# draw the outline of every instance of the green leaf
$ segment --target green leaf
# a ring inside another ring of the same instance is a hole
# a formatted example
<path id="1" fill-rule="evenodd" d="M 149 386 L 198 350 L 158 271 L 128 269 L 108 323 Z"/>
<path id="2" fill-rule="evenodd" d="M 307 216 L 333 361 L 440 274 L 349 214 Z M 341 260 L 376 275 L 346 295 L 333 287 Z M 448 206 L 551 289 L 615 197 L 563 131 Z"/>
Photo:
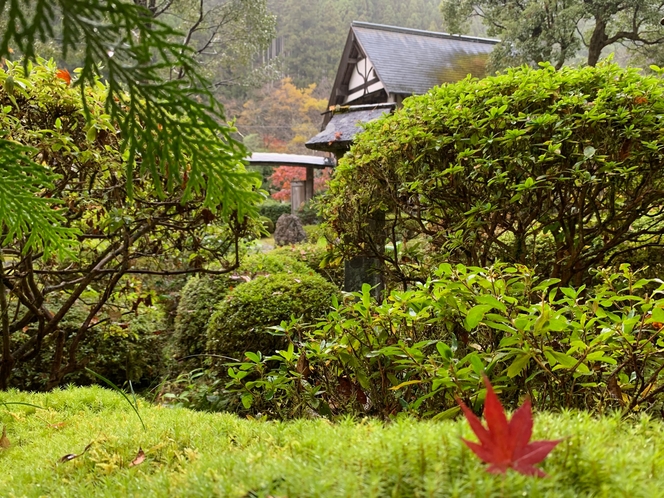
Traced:
<path id="1" fill-rule="evenodd" d="M 512 363 L 508 369 L 507 372 L 508 377 L 512 378 L 520 374 L 525 367 L 527 366 L 530 360 L 531 356 L 530 354 L 523 354 L 516 358 Z"/>
<path id="2" fill-rule="evenodd" d="M 477 305 L 469 310 L 464 321 L 464 326 L 467 331 L 473 330 L 481 321 L 484 317 L 485 313 L 492 309 L 493 306 L 489 305 Z"/>
<path id="3" fill-rule="evenodd" d="M 441 357 L 447 360 L 449 360 L 453 358 L 453 353 L 450 347 L 446 344 L 440 341 L 436 342 L 436 347 Z"/>

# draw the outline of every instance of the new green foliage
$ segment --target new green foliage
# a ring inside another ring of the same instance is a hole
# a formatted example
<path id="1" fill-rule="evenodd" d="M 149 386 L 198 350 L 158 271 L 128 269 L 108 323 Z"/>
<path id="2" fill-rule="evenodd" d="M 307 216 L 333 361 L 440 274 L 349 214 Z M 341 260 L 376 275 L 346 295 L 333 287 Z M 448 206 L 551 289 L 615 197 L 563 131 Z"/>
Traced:
<path id="1" fill-rule="evenodd" d="M 178 367 L 180 371 L 187 370 L 187 366 L 192 367 L 201 365 L 203 361 L 207 340 L 206 332 L 210 318 L 213 314 L 216 306 L 235 286 L 243 284 L 259 275 L 267 275 L 277 273 L 288 273 L 305 274 L 310 272 L 307 266 L 293 258 L 260 253 L 252 255 L 245 258 L 240 266 L 232 275 L 201 275 L 190 278 L 183 288 L 177 311 L 174 332 L 172 339 L 172 352 L 177 360 L 188 360 Z"/>
<path id="2" fill-rule="evenodd" d="M 3 360 L 0 366 L 0 387 L 7 387 L 14 368 L 20 368 L 20 382 L 28 382 L 31 388 L 53 387 L 88 364 L 97 346 L 90 345 L 110 328 L 128 324 L 130 313 L 140 313 L 156 296 L 143 285 L 138 275 L 153 274 L 163 276 L 201 272 L 213 260 L 216 273 L 230 270 L 238 256 L 239 238 L 257 232 L 250 218 L 240 217 L 238 205 L 230 198 L 225 209 L 218 203 L 219 212 L 205 207 L 207 191 L 187 192 L 187 183 L 169 187 L 169 175 L 155 177 L 140 169 L 127 175 L 127 151 L 122 152 L 123 133 L 105 107 L 110 85 L 97 81 L 83 92 L 59 77 L 54 62 L 38 59 L 37 64 L 27 63 L 28 77 L 22 66 L 10 63 L 0 73 L 0 80 L 15 79 L 11 95 L 3 85 L 0 89 L 0 127 L 45 174 L 40 177 L 31 166 L 19 172 L 40 189 L 21 193 L 21 186 L 12 182 L 11 173 L 1 188 L 12 188 L 11 195 L 0 195 L 0 204 L 22 201 L 22 206 L 3 209 L 1 255 L 3 289 L 0 295 L 0 315 L 2 320 Z M 53 237 L 54 248 L 68 248 L 68 253 L 40 252 L 40 229 L 42 222 L 55 223 L 53 230 L 78 235 L 74 243 L 64 247 Z M 238 163 L 236 172 L 249 183 L 238 183 L 236 195 L 243 196 L 241 189 L 250 190 L 251 178 Z M 42 218 L 41 206 L 54 217 Z M 21 224 L 20 216 L 29 216 L 29 223 Z"/>
<path id="3" fill-rule="evenodd" d="M 483 372 L 502 390 L 501 400 L 515 408 L 527 393 L 537 409 L 576 408 L 604 413 L 614 409 L 626 414 L 636 411 L 658 411 L 662 408 L 664 337 L 664 302 L 662 281 L 636 278 L 625 266 L 620 273 L 601 273 L 602 283 L 593 289 L 558 287 L 558 279 L 539 279 L 525 268 L 499 265 L 489 268 L 442 265 L 427 282 L 407 291 L 393 291 L 381 304 L 372 299 L 368 284 L 351 302 L 335 304 L 333 311 L 310 327 L 296 322 L 281 324 L 286 336 L 302 338 L 295 346 L 266 359 L 247 354 L 247 360 L 235 367 L 244 374 L 233 378 L 226 388 L 251 399 L 261 413 L 284 418 L 316 412 L 323 416 L 352 412 L 390 418 L 400 411 L 438 419 L 454 416 L 459 410 L 455 398 L 460 397 L 476 408 L 481 406 Z"/>
<path id="4" fill-rule="evenodd" d="M 84 51 L 83 66 L 75 83 L 86 118 L 90 117 L 88 99 L 99 84 L 98 80 L 103 74 L 109 83 L 104 90 L 104 111 L 109 122 L 118 128 L 125 175 L 129 179 L 147 172 L 152 176 L 155 193 L 161 195 L 182 186 L 182 199 L 187 200 L 203 193 L 205 205 L 213 211 L 220 207 L 223 215 L 252 213 L 259 194 L 252 190 L 257 179 L 245 171 L 241 163 L 247 152 L 242 145 L 231 137 L 231 128 L 226 125 L 222 105 L 215 99 L 206 79 L 201 76 L 190 49 L 182 47 L 178 32 L 159 20 L 151 19 L 150 13 L 142 7 L 122 1 L 37 0 L 29 10 L 18 1 L 0 2 L 0 13 L 7 18 L 0 36 L 0 58 L 9 57 L 12 48 L 17 50 L 29 60 L 34 60 L 36 43 L 53 36 L 53 22 L 57 10 L 62 19 L 62 47 L 64 55 L 78 47 Z M 5 214 L 0 223 L 17 237 L 28 236 L 34 244 L 58 250 L 75 232 L 59 230 L 60 218 L 46 211 L 45 201 L 34 201 L 35 211 L 11 210 L 13 197 L 4 196 L 0 198 L 0 212 Z M 4 138 L 0 142 L 3 173 L 6 181 L 20 187 L 15 196 L 34 194 L 41 184 L 52 183 L 56 178 L 50 172 L 30 163 L 25 149 L 20 149 L 24 163 L 43 176 L 26 179 L 19 166 L 18 148 Z M 164 68 L 182 68 L 179 79 L 163 80 Z M 48 225 L 54 220 L 56 228 L 43 230 L 43 236 L 35 229 Z M 24 83 L 14 80 L 11 90 L 20 92 Z M 93 123 L 87 123 L 91 137 L 98 130 Z M 129 180 L 126 193 L 132 196 L 133 184 Z"/>

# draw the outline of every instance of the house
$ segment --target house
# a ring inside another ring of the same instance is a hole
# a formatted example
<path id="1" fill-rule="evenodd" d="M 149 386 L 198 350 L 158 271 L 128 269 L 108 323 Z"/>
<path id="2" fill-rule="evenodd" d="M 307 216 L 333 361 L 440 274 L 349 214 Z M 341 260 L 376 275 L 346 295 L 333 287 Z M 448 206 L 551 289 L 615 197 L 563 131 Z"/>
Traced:
<path id="1" fill-rule="evenodd" d="M 307 141 L 305 146 L 311 149 L 330 152 L 339 158 L 349 149 L 354 137 L 362 129 L 361 125 L 392 111 L 401 104 L 406 97 L 425 93 L 434 86 L 458 81 L 469 75 L 483 78 L 488 57 L 499 40 L 455 35 L 361 22 L 353 22 L 343 52 L 330 97 L 328 111 L 324 116 L 322 131 Z M 369 283 L 376 298 L 380 300 L 383 284 L 378 268 L 380 264 L 378 259 L 369 255 L 356 257 L 345 263 L 345 278 L 344 287 L 346 291 L 359 291 L 364 283 Z M 377 218 L 369 221 L 374 226 L 378 245 L 385 243 L 380 241 L 384 219 Z"/>
<path id="2" fill-rule="evenodd" d="M 355 134 L 361 129 L 357 124 L 372 120 L 400 105 L 405 97 L 424 93 L 434 86 L 461 80 L 468 75 L 479 77 L 485 76 L 485 66 L 489 55 L 499 40 L 441 33 L 362 22 L 352 22 L 329 100 L 329 110 L 324 116 L 322 131 L 305 144 L 310 149 L 332 152 L 339 156 L 348 150 Z"/>

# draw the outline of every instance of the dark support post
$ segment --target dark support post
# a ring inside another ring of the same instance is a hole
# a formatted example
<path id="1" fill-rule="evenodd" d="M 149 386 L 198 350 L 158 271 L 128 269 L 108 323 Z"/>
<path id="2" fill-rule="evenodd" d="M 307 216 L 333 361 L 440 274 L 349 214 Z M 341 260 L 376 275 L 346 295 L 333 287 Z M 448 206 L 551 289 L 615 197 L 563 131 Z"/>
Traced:
<path id="1" fill-rule="evenodd" d="M 363 283 L 367 283 L 372 286 L 372 295 L 379 303 L 383 298 L 384 282 L 382 274 L 381 261 L 378 257 L 368 255 L 355 257 L 345 263 L 344 290 L 348 292 L 357 292 L 361 291 Z M 383 250 L 385 243 L 385 235 L 384 231 L 385 223 L 385 215 L 381 213 L 370 220 L 371 237 L 375 246 Z"/>
<path id="2" fill-rule="evenodd" d="M 314 190 L 314 168 L 311 166 L 307 166 L 306 169 L 305 192 L 305 202 L 307 202 L 313 198 Z"/>

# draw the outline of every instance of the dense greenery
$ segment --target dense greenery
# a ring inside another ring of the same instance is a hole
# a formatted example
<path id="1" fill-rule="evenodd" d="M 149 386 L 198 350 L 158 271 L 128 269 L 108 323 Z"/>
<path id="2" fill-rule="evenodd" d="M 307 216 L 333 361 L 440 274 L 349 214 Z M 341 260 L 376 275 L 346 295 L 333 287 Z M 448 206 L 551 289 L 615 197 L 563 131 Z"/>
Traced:
<path id="1" fill-rule="evenodd" d="M 535 0 L 518 1 L 508 0 L 442 0 L 441 9 L 448 28 L 452 33 L 464 33 L 470 17 L 480 17 L 488 30 L 488 34 L 502 40 L 491 55 L 491 64 L 495 69 L 526 64 L 535 65 L 540 62 L 550 62 L 559 68 L 573 60 L 583 47 L 587 52 L 586 62 L 590 65 L 597 64 L 604 49 L 618 43 L 627 45 L 630 49 L 640 51 L 651 60 L 653 49 L 664 42 L 664 33 L 661 28 L 660 21 L 664 15 L 664 4 L 647 0 L 624 1 L 620 0 L 558 0 L 543 2 Z"/>
<path id="2" fill-rule="evenodd" d="M 176 408 L 164 409 L 139 401 L 140 411 L 147 427 L 145 431 L 121 395 L 97 388 L 81 388 L 35 395 L 13 391 L 0 394 L 1 402 L 23 402 L 43 406 L 45 410 L 9 404 L 0 413 L 0 424 L 6 426 L 10 449 L 0 449 L 3 471 L 0 496 L 94 496 L 209 497 L 287 496 L 292 498 L 333 497 L 421 497 L 516 496 L 561 497 L 622 496 L 649 498 L 660 495 L 664 482 L 664 450 L 660 442 L 664 436 L 664 426 L 644 416 L 626 422 L 617 417 L 595 418 L 583 413 L 535 414 L 535 437 L 539 439 L 565 438 L 541 466 L 551 477 L 539 480 L 509 472 L 506 476 L 491 476 L 459 439 L 473 437 L 466 421 L 422 422 L 406 419 L 388 424 L 369 419 L 358 422 L 345 418 L 334 425 L 322 419 L 279 423 L 242 419 L 230 414 L 209 414 Z M 141 447 L 145 453 L 145 462 L 130 467 Z M 63 455 L 80 454 L 88 444 L 90 449 L 73 460 L 59 463 Z"/>
<path id="3" fill-rule="evenodd" d="M 664 86 L 659 76 L 644 76 L 634 69 L 624 70 L 611 63 L 596 67 L 555 70 L 549 65 L 537 70 L 524 67 L 481 80 L 468 79 L 431 90 L 428 94 L 407 99 L 402 109 L 369 124 L 336 170 L 324 210 L 346 256 L 362 253 L 382 258 L 391 273 L 404 282 L 414 278 L 426 279 L 431 261 L 447 261 L 482 266 L 501 261 L 525 264 L 536 269 L 539 275 L 561 278 L 563 285 L 573 282 L 578 285 L 589 280 L 591 269 L 626 261 L 641 248 L 663 246 L 664 214 L 660 200 L 664 194 L 662 119 L 664 108 Z M 384 232 L 376 229 L 376 220 L 386 219 Z"/>
<path id="4" fill-rule="evenodd" d="M 325 315 L 331 305 L 332 296 L 338 294 L 337 288 L 316 274 L 293 274 L 278 273 L 270 275 L 259 276 L 251 281 L 236 287 L 217 305 L 214 313 L 209 322 L 207 332 L 208 343 L 207 349 L 210 354 L 233 358 L 241 359 L 246 351 L 259 351 L 266 355 L 272 354 L 287 343 L 285 338 L 269 333 L 268 329 L 294 317 L 310 321 Z M 217 364 L 227 363 L 229 358 L 222 358 Z"/>
<path id="5" fill-rule="evenodd" d="M 35 60 L 36 40 L 45 41 L 54 35 L 54 19 L 58 13 L 62 18 L 61 37 L 63 56 L 79 47 L 83 53 L 82 67 L 75 84 L 85 119 L 94 107 L 101 106 L 106 120 L 120 132 L 118 145 L 123 157 L 122 168 L 127 179 L 147 173 L 152 177 L 155 194 L 160 195 L 182 186 L 183 201 L 204 193 L 205 206 L 214 211 L 221 204 L 223 215 L 229 215 L 237 208 L 243 216 L 259 196 L 250 189 L 254 180 L 237 166 L 247 151 L 231 137 L 231 130 L 225 123 L 223 108 L 215 98 L 206 79 L 200 73 L 190 50 L 183 49 L 177 31 L 157 20 L 143 7 L 120 0 L 93 0 L 86 2 L 75 0 L 39 0 L 29 7 L 18 2 L 1 2 L 0 10 L 5 22 L 0 28 L 0 59 L 10 58 L 12 49 L 25 56 L 26 60 Z M 32 202 L 34 210 L 22 210 L 22 198 L 38 192 L 42 185 L 57 180 L 51 171 L 13 141 L 1 138 L 2 176 L 16 187 L 11 194 L 0 197 L 2 230 L 18 237 L 28 236 L 29 246 L 59 249 L 76 233 L 57 231 L 64 218 L 49 211 L 46 202 Z M 20 73 L 4 75 L 2 81 L 6 94 L 22 88 L 25 82 L 17 82 L 13 77 L 26 78 Z M 164 68 L 181 68 L 181 78 L 164 80 Z M 108 83 L 102 91 L 97 86 L 103 71 Z M 133 185 L 129 180 L 125 189 L 131 197 Z M 33 171 L 25 176 L 26 165 Z M 46 229 L 51 221 L 56 229 Z M 85 130 L 96 126 L 90 122 Z"/>
<path id="6" fill-rule="evenodd" d="M 659 413 L 662 408 L 662 373 L 664 369 L 664 303 L 662 282 L 635 278 L 626 267 L 620 274 L 602 274 L 603 283 L 585 293 L 583 288 L 557 287 L 557 279 L 540 280 L 525 269 L 500 265 L 486 269 L 443 264 L 429 281 L 409 291 L 393 291 L 381 304 L 372 299 L 368 285 L 348 303 L 337 303 L 334 310 L 313 326 L 297 322 L 282 323 L 281 330 L 290 340 L 289 347 L 268 358 L 248 354 L 245 362 L 235 366 L 239 373 L 227 387 L 249 398 L 261 413 L 282 418 L 318 413 L 325 416 L 353 412 L 389 418 L 400 412 L 435 418 L 451 417 L 460 412 L 454 398 L 461 397 L 477 409 L 481 408 L 483 372 L 502 390 L 502 399 L 515 408 L 527 393 L 538 409 L 576 408 L 603 413 L 617 409 L 625 414 L 635 411 Z"/>
<path id="7" fill-rule="evenodd" d="M 245 257 L 238 269 L 231 275 L 203 275 L 190 278 L 182 290 L 176 316 L 173 336 L 171 340 L 171 353 L 177 361 L 183 361 L 177 367 L 176 371 L 187 371 L 202 364 L 206 348 L 207 338 L 206 332 L 209 321 L 214 312 L 216 304 L 221 302 L 232 289 L 260 275 L 267 275 L 277 273 L 285 273 L 306 274 L 311 272 L 307 266 L 294 258 L 260 253 Z"/>
<path id="8" fill-rule="evenodd" d="M 39 182 L 39 192 L 30 193 L 36 201 L 48 200 L 54 204 L 55 227 L 75 236 L 66 253 L 53 254 L 39 250 L 40 213 L 32 210 L 30 203 L 1 210 L 3 228 L 0 263 L 5 292 L 0 292 L 2 316 L 3 360 L 0 370 L 0 387 L 7 387 L 13 369 L 27 362 L 41 366 L 45 387 L 52 388 L 93 360 L 83 346 L 106 327 L 126 322 L 129 316 L 149 307 L 155 291 L 143 286 L 139 276 L 193 273 L 205 270 L 208 261 L 215 261 L 215 272 L 227 272 L 237 265 L 240 238 L 255 232 L 251 221 L 240 214 L 241 204 L 261 197 L 250 191 L 257 181 L 225 152 L 224 170 L 215 181 L 224 183 L 201 191 L 209 172 L 191 170 L 174 184 L 175 175 L 148 171 L 149 156 L 142 155 L 144 168 L 133 169 L 129 145 L 123 143 L 125 129 L 115 127 L 118 123 L 106 105 L 111 88 L 95 78 L 93 88 L 73 88 L 52 62 L 41 61 L 37 64 L 27 63 L 28 75 L 21 66 L 8 63 L 7 70 L 0 70 L 1 129 L 12 142 L 24 148 L 27 160 L 36 161 L 53 181 L 47 182 L 27 168 L 20 174 Z M 212 148 L 217 133 L 197 121 L 195 136 L 209 133 L 205 148 Z M 20 186 L 14 185 L 9 172 L 2 184 L 21 196 Z M 173 157 L 166 148 L 159 153 L 174 160 L 174 169 L 181 150 Z M 81 320 L 74 326 L 72 319 L 75 307 Z M 13 198 L 2 195 L 0 203 L 13 202 Z M 223 200 L 219 196 L 226 189 L 233 190 Z M 216 213 L 206 205 L 214 201 Z M 45 357 L 53 358 L 47 366 L 43 362 Z M 159 169 L 169 161 L 159 160 Z M 187 149 L 199 159 L 198 151 Z"/>

